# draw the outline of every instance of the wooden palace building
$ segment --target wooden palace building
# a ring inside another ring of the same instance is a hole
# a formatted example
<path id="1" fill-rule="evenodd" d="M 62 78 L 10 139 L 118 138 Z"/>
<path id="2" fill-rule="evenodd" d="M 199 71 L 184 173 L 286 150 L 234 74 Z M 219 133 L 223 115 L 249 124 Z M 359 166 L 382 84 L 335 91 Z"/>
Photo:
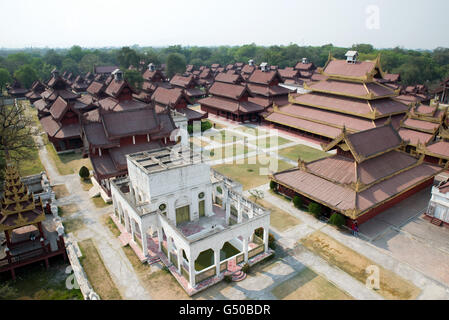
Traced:
<path id="1" fill-rule="evenodd" d="M 432 185 L 435 175 L 442 171 L 441 167 L 423 162 L 425 155 L 413 156 L 401 150 L 406 144 L 389 121 L 384 125 L 356 133 L 350 133 L 344 128 L 330 143 L 322 145 L 324 150 L 336 149 L 338 154 L 308 163 L 298 160 L 299 167 L 272 174 L 270 178 L 277 184 L 278 191 L 290 197 L 297 195 L 301 197 L 306 204 L 312 201 L 322 205 L 322 213 L 328 216 L 335 211 L 346 217 L 348 226 L 356 221 L 360 224 L 422 189 Z"/>
<path id="2" fill-rule="evenodd" d="M 326 79 L 316 82 L 306 82 L 303 87 L 310 92 L 303 94 L 290 94 L 288 99 L 289 103 L 283 106 L 274 106 L 273 112 L 266 116 L 265 120 L 278 128 L 296 132 L 303 135 L 315 136 L 327 142 L 337 138 L 344 126 L 348 133 L 353 133 L 381 126 L 390 118 L 395 128 L 399 127 L 400 121 L 410 107 L 394 98 L 399 94 L 399 90 L 394 90 L 380 83 L 375 79 L 383 77 L 379 56 L 375 61 L 357 61 L 357 52 L 349 52 L 348 60 L 337 60 L 330 55 L 325 67 L 319 71 Z"/>

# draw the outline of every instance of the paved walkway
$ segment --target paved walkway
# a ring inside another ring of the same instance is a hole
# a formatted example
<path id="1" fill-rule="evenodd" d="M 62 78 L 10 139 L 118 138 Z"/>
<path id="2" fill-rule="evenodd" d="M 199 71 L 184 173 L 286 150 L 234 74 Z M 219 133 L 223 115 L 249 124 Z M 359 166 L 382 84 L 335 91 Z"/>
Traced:
<path id="1" fill-rule="evenodd" d="M 41 136 L 35 137 L 39 150 L 39 154 L 41 161 L 45 168 L 50 181 L 52 185 L 64 184 L 69 192 L 70 195 L 64 198 L 56 200 L 55 205 L 76 204 L 81 210 L 71 216 L 82 216 L 85 227 L 72 235 L 75 240 L 80 241 L 92 238 L 104 263 L 119 291 L 124 299 L 149 300 L 151 297 L 141 284 L 132 266 L 124 252 L 121 248 L 121 243 L 102 222 L 102 217 L 111 211 L 113 207 L 97 208 L 89 198 L 88 191 L 84 191 L 80 182 L 79 176 L 75 174 L 61 176 L 56 168 L 45 147 Z"/>

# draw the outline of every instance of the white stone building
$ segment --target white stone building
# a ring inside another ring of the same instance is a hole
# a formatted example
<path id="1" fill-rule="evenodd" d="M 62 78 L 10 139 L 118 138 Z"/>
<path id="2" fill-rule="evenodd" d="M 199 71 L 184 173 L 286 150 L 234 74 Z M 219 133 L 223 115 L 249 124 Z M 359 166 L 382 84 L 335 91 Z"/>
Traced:
<path id="1" fill-rule="evenodd" d="M 432 195 L 426 213 L 427 216 L 431 218 L 433 223 L 439 225 L 444 223 L 449 225 L 449 181 L 443 181 L 437 186 L 433 186 L 431 193 Z"/>
<path id="2" fill-rule="evenodd" d="M 177 146 L 127 155 L 128 177 L 114 180 L 111 184 L 111 190 L 115 214 L 113 218 L 124 233 L 130 234 L 130 244 L 137 244 L 143 255 L 141 261 L 154 261 L 155 255 L 160 257 L 187 292 L 191 294 L 223 279 L 226 270 L 232 265 L 248 262 L 250 265 L 269 256 L 274 252 L 268 247 L 270 212 L 242 196 L 242 186 L 211 169 L 209 165 L 201 161 L 201 154 Z"/>

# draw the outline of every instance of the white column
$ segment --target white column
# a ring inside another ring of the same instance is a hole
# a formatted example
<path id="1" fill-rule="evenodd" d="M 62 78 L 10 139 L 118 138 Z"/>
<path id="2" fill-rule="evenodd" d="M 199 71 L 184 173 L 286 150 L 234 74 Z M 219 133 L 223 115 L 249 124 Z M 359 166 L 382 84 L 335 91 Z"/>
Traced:
<path id="1" fill-rule="evenodd" d="M 216 275 L 217 277 L 220 273 L 220 248 L 216 249 L 214 249 L 214 260 L 216 268 Z"/>
<path id="2" fill-rule="evenodd" d="M 177 252 L 177 256 L 178 270 L 179 274 L 181 274 L 181 270 L 182 258 L 182 248 L 178 248 Z"/>
<path id="3" fill-rule="evenodd" d="M 229 225 L 230 213 L 231 205 L 229 199 L 228 199 L 226 203 L 225 214 L 225 220 L 227 225 Z"/>
<path id="4" fill-rule="evenodd" d="M 244 261 L 247 262 L 248 262 L 248 238 L 249 237 L 245 236 L 243 238 L 243 243 L 244 257 Z"/>
<path id="5" fill-rule="evenodd" d="M 195 259 L 192 254 L 191 254 L 189 258 L 189 280 L 191 287 L 194 287 L 196 283 L 195 280 L 196 280 L 195 277 Z"/>
<path id="6" fill-rule="evenodd" d="M 158 251 L 161 252 L 162 250 L 162 243 L 163 239 L 162 232 L 162 228 L 158 228 L 157 232 L 158 238 Z"/>
<path id="7" fill-rule="evenodd" d="M 130 218 L 131 228 L 132 241 L 136 242 L 135 241 L 135 222 L 133 218 Z"/>
<path id="8" fill-rule="evenodd" d="M 237 211 L 238 213 L 237 222 L 240 223 L 242 222 L 242 210 L 243 212 L 241 202 L 238 198 L 237 203 Z"/>
<path id="9" fill-rule="evenodd" d="M 140 230 L 142 246 L 143 253 L 146 258 L 148 255 L 148 242 L 146 229 L 143 228 L 142 223 L 140 226 Z"/>
<path id="10" fill-rule="evenodd" d="M 126 211 L 125 212 L 124 216 L 125 222 L 125 229 L 128 233 L 129 227 L 129 217 Z"/>
<path id="11" fill-rule="evenodd" d="M 172 246 L 171 237 L 167 235 L 167 256 L 170 263 L 171 263 L 171 259 L 169 258 L 171 258 L 170 254 L 172 249 Z"/>
<path id="12" fill-rule="evenodd" d="M 268 252 L 268 248 L 269 240 L 268 242 L 269 236 L 269 232 L 268 227 L 265 226 L 264 229 L 263 235 L 264 247 L 264 251 L 265 253 Z"/>

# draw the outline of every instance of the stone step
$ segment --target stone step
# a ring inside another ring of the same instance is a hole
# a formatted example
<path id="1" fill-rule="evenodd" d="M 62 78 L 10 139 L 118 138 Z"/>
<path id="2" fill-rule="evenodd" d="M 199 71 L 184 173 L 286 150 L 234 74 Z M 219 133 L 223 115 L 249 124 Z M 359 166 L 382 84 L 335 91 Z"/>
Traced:
<path id="1" fill-rule="evenodd" d="M 100 190 L 97 185 L 96 187 L 95 184 L 93 187 L 89 189 L 88 193 L 90 198 L 96 197 L 96 196 L 100 195 Z"/>
<path id="2" fill-rule="evenodd" d="M 235 282 L 241 281 L 245 279 L 247 275 L 245 275 L 247 274 L 241 271 L 239 271 L 235 273 L 232 276 L 232 281 Z"/>
<path id="3" fill-rule="evenodd" d="M 148 265 L 152 265 L 153 264 L 161 261 L 162 260 L 158 257 L 151 257 L 153 258 L 149 258 L 147 261 Z"/>

